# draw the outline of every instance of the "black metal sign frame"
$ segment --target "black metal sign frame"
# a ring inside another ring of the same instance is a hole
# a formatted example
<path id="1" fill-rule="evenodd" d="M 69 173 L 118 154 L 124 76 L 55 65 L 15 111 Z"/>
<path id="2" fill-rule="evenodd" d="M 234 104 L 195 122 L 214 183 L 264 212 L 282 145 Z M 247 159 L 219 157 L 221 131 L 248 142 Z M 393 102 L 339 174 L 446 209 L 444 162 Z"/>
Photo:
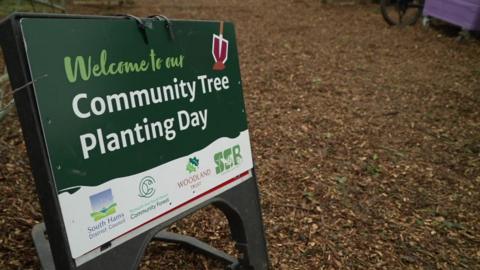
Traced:
<path id="1" fill-rule="evenodd" d="M 256 177 L 252 168 L 249 179 L 235 187 L 180 214 L 116 247 L 110 247 L 107 243 L 100 248 L 105 252 L 78 267 L 73 259 L 69 247 L 64 223 L 61 214 L 59 203 L 48 157 L 33 89 L 31 85 L 32 78 L 29 70 L 25 48 L 20 26 L 20 19 L 26 18 L 100 19 L 119 20 L 126 17 L 43 14 L 15 13 L 0 23 L 0 42 L 6 62 L 11 84 L 13 89 L 23 88 L 13 93 L 25 141 L 45 223 L 39 224 L 33 228 L 32 234 L 43 269 L 48 270 L 58 269 L 66 270 L 121 269 L 133 270 L 138 268 L 142 257 L 149 242 L 153 240 L 159 240 L 183 244 L 228 263 L 230 269 L 250 269 L 261 270 L 268 269 L 268 257 L 264 232 Z M 226 216 L 228 220 L 232 237 L 240 254 L 240 258 L 234 258 L 192 237 L 176 235 L 165 230 L 169 225 L 208 205 L 213 205 L 222 211 Z"/>

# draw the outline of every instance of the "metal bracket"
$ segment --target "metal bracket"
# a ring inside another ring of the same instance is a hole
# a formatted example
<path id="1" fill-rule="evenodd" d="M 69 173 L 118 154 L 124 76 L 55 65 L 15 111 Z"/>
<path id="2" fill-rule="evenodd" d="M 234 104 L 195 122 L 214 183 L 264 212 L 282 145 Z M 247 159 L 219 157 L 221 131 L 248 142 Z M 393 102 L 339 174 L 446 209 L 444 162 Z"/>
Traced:
<path id="1" fill-rule="evenodd" d="M 165 27 L 167 30 L 169 34 L 170 38 L 172 41 L 175 40 L 175 36 L 173 30 L 172 23 L 166 16 L 162 15 L 151 15 L 153 16 L 149 16 L 149 18 L 154 18 L 159 20 L 160 21 L 164 20 L 165 22 Z"/>
<path id="2" fill-rule="evenodd" d="M 125 18 L 135 20 L 137 23 L 138 28 L 140 31 L 145 42 L 146 43 L 148 44 L 148 39 L 146 31 L 146 26 L 144 22 L 140 18 L 130 14 L 127 14 L 123 15 L 118 15 L 120 16 L 124 16 Z"/>
<path id="3" fill-rule="evenodd" d="M 146 31 L 147 25 L 141 18 L 128 14 L 123 15 L 122 13 L 122 15 L 118 15 L 118 16 L 122 16 L 129 19 L 135 20 L 139 29 L 141 32 L 145 42 L 146 43 L 148 44 L 148 37 Z M 171 41 L 175 40 L 175 36 L 173 30 L 172 23 L 166 16 L 162 15 L 153 15 L 148 17 L 149 18 L 156 19 L 160 21 L 165 21 L 165 28 L 166 28 L 170 38 Z"/>

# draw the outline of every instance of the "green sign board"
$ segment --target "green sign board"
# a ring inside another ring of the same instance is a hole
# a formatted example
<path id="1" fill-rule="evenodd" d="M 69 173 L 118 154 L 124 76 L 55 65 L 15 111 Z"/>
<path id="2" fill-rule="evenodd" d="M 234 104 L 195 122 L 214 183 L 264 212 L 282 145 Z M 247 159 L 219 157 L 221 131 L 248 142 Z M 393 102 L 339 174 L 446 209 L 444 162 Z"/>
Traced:
<path id="1" fill-rule="evenodd" d="M 124 241 L 240 183 L 250 174 L 253 164 L 242 91 L 234 29 L 232 23 L 180 21 L 174 23 L 174 40 L 168 34 L 164 22 L 153 19 L 145 21 L 146 28 L 142 32 L 132 20 L 38 18 L 25 18 L 20 21 L 31 77 L 35 80 L 34 91 L 51 169 L 72 256 L 80 264 L 88 259 L 103 244 L 113 240 Z"/>

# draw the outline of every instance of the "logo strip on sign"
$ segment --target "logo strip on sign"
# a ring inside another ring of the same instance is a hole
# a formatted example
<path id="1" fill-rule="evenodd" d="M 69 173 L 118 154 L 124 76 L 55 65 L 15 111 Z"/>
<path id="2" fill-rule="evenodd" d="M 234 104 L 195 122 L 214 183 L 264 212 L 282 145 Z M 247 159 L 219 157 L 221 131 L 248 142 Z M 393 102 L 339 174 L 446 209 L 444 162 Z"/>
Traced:
<path id="1" fill-rule="evenodd" d="M 113 247 L 117 246 L 134 237 L 155 227 L 165 221 L 183 212 L 181 209 L 189 205 L 198 205 L 209 199 L 214 197 L 223 192 L 234 187 L 253 176 L 251 171 L 246 171 L 240 175 L 227 181 L 224 183 L 194 198 L 163 213 L 158 216 L 153 218 L 123 234 L 114 239 L 111 240 L 111 246 Z M 81 265 L 102 253 L 99 247 L 87 252 L 86 254 L 76 259 L 77 265 Z"/>
<path id="2" fill-rule="evenodd" d="M 141 227 L 162 217 L 189 204 L 197 200 L 225 187 L 235 182 L 239 182 L 235 184 L 239 184 L 242 180 L 247 180 L 246 176 L 251 176 L 251 171 L 247 171 L 227 181 L 193 198 L 192 198 L 185 202 L 163 213 L 158 216 L 153 218 L 142 224 L 141 224 L 127 232 L 122 235 L 120 236 L 122 236 L 131 232 Z M 228 188 L 235 186 L 233 185 Z"/>

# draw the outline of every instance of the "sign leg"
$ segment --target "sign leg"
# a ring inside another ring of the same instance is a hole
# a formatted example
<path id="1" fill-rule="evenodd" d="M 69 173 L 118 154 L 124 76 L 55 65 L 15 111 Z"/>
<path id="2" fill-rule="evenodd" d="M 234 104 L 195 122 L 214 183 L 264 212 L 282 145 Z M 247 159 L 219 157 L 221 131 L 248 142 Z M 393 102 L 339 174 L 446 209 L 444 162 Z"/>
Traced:
<path id="1" fill-rule="evenodd" d="M 219 196 L 217 201 L 212 204 L 220 209 L 226 216 L 228 220 L 233 240 L 236 242 L 236 246 L 240 253 L 239 263 L 243 266 L 247 266 L 247 269 L 264 270 L 269 268 L 268 257 L 260 206 L 258 189 L 256 179 L 257 178 L 253 177 L 234 188 L 227 191 Z"/>
<path id="2" fill-rule="evenodd" d="M 193 237 L 178 234 L 170 232 L 164 230 L 155 235 L 154 240 L 157 240 L 165 242 L 180 244 L 188 248 L 193 249 L 200 252 L 205 255 L 232 264 L 236 264 L 238 263 L 237 259 L 229 255 L 224 252 L 213 247 Z"/>
<path id="3" fill-rule="evenodd" d="M 54 261 L 51 250 L 49 241 L 46 236 L 46 228 L 44 223 L 39 223 L 34 226 L 32 230 L 32 236 L 34 243 L 40 262 L 42 270 L 55 270 Z"/>

